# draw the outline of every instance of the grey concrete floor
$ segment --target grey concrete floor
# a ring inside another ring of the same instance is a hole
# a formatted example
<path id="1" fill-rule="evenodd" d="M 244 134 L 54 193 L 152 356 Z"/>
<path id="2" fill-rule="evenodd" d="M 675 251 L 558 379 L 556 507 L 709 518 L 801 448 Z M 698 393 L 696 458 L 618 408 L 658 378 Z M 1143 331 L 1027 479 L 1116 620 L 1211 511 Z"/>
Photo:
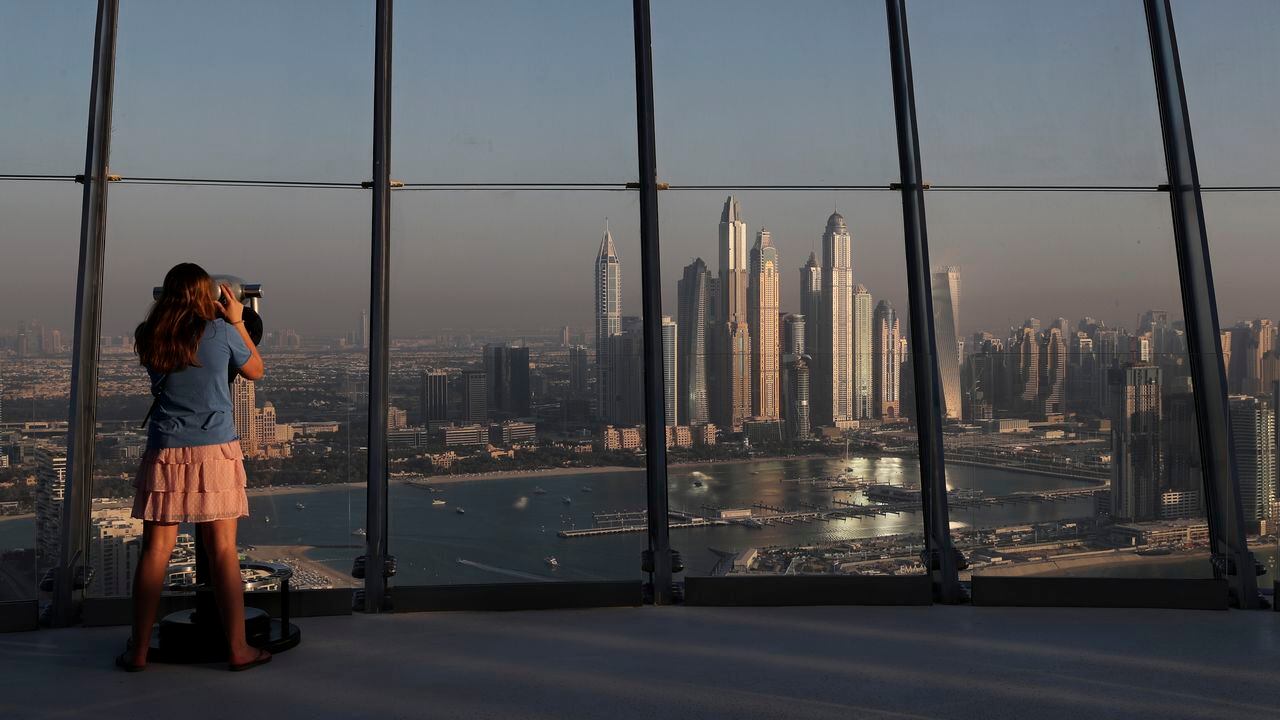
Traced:
<path id="1" fill-rule="evenodd" d="M 937 606 L 910 608 L 649 608 L 497 613 L 434 613 L 301 619 L 304 643 L 266 666 L 238 675 L 218 666 L 153 666 L 143 673 L 126 675 L 110 665 L 127 636 L 124 628 L 71 629 L 0 635 L 0 718 L 504 718 L 957 718 L 1080 719 L 1115 718 L 1280 718 L 1280 612 L 978 608 Z"/>

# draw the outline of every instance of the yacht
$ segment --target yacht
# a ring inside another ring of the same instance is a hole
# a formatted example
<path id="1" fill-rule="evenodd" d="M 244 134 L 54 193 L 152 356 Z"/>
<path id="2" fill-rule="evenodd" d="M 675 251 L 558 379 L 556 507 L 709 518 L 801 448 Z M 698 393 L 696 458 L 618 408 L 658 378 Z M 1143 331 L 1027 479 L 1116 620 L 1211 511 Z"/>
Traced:
<path id="1" fill-rule="evenodd" d="M 558 559 L 553 556 L 548 556 L 543 560 L 550 568 L 556 568 L 560 565 Z"/>
<path id="2" fill-rule="evenodd" d="M 540 487 L 535 487 L 532 492 L 537 495 L 546 494 L 546 490 Z"/>
<path id="3" fill-rule="evenodd" d="M 567 505 L 572 503 L 572 498 L 571 498 L 567 496 L 563 496 L 565 497 L 562 497 L 562 502 Z"/>
<path id="4" fill-rule="evenodd" d="M 302 510 L 306 509 L 306 505 L 301 502 L 297 502 L 294 507 L 298 510 Z"/>
<path id="5" fill-rule="evenodd" d="M 457 507 L 455 510 L 456 513 L 460 515 L 465 514 L 465 510 L 461 507 Z"/>
<path id="6" fill-rule="evenodd" d="M 352 535 L 355 536 L 363 537 L 367 536 L 367 531 L 363 528 L 358 528 L 352 532 Z"/>
<path id="7" fill-rule="evenodd" d="M 432 500 L 432 506 L 442 506 L 446 505 L 446 500 L 437 498 Z"/>
<path id="8" fill-rule="evenodd" d="M 593 488 L 589 486 L 582 486 L 581 491 L 585 493 L 589 493 L 593 491 Z"/>

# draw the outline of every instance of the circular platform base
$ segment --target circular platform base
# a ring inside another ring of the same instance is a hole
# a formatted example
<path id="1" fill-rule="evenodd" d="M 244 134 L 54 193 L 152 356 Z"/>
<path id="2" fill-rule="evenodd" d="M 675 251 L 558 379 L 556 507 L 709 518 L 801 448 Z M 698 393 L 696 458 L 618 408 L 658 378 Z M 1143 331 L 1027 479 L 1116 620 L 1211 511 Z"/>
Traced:
<path id="1" fill-rule="evenodd" d="M 226 639 L 218 623 L 203 620 L 195 610 L 184 610 L 167 615 L 153 631 L 148 656 L 148 662 L 177 663 L 202 663 L 225 662 L 227 657 Z M 290 649 L 300 644 L 301 634 L 299 627 L 291 623 L 286 626 L 279 620 L 272 618 L 259 608 L 245 608 L 246 636 L 249 644 L 276 654 Z"/>

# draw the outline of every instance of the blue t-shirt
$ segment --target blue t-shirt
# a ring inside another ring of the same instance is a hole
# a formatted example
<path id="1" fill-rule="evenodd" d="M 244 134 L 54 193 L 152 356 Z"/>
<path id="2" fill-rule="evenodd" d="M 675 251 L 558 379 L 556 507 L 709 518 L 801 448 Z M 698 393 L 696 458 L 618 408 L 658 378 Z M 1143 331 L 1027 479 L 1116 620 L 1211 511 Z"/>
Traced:
<path id="1" fill-rule="evenodd" d="M 238 439 L 228 381 L 228 367 L 240 368 L 252 357 L 251 352 L 238 332 L 220 318 L 207 324 L 196 354 L 200 366 L 191 366 L 164 376 L 148 368 L 154 393 L 159 388 L 159 396 L 148 425 L 148 448 L 168 448 L 223 444 Z"/>

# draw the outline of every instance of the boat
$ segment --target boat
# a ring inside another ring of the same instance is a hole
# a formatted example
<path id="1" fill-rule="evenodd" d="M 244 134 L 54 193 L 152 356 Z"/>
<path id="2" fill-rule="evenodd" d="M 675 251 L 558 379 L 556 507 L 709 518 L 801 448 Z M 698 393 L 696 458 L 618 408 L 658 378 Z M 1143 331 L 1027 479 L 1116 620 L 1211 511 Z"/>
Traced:
<path id="1" fill-rule="evenodd" d="M 441 506 L 446 505 L 446 501 L 442 499 L 432 499 L 432 506 Z"/>
<path id="2" fill-rule="evenodd" d="M 700 479 L 695 478 L 692 482 L 693 487 L 703 487 L 703 483 Z"/>
<path id="3" fill-rule="evenodd" d="M 585 493 L 589 493 L 593 491 L 593 488 L 589 486 L 582 486 L 581 491 Z"/>
<path id="4" fill-rule="evenodd" d="M 555 568 L 559 566 L 559 560 L 553 556 L 547 556 L 543 561 L 550 567 Z"/>
<path id="5" fill-rule="evenodd" d="M 757 471 L 754 470 L 750 472 L 750 474 L 755 475 L 759 475 L 760 473 L 761 472 Z"/>
<path id="6" fill-rule="evenodd" d="M 567 496 L 563 496 L 565 497 L 562 497 L 562 502 L 567 505 L 572 503 L 572 498 L 571 498 Z"/>
<path id="7" fill-rule="evenodd" d="M 537 495 L 546 494 L 546 490 L 540 487 L 535 487 L 532 492 Z"/>
<path id="8" fill-rule="evenodd" d="M 363 537 L 367 536 L 367 531 L 363 528 L 358 528 L 352 532 L 352 535 L 355 536 Z"/>
<path id="9" fill-rule="evenodd" d="M 545 525 L 540 525 L 539 533 L 545 533 L 546 531 Z"/>
<path id="10" fill-rule="evenodd" d="M 456 513 L 462 515 L 460 514 L 465 514 L 465 509 L 461 507 L 457 507 L 455 510 Z"/>
<path id="11" fill-rule="evenodd" d="M 264 516 L 264 522 L 269 524 L 271 521 L 270 516 Z"/>
<path id="12" fill-rule="evenodd" d="M 306 505 L 301 502 L 297 502 L 294 507 L 298 510 L 302 510 L 306 509 Z"/>

